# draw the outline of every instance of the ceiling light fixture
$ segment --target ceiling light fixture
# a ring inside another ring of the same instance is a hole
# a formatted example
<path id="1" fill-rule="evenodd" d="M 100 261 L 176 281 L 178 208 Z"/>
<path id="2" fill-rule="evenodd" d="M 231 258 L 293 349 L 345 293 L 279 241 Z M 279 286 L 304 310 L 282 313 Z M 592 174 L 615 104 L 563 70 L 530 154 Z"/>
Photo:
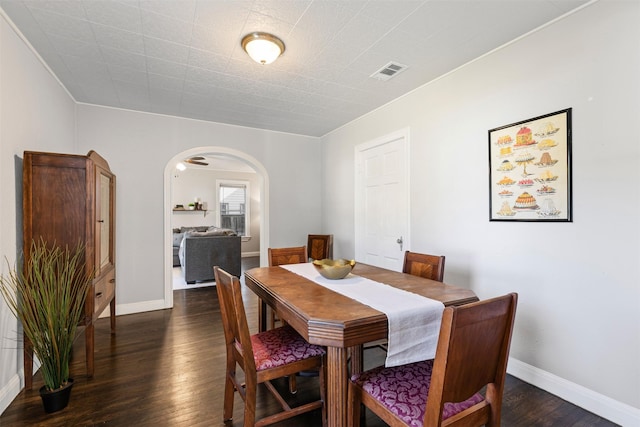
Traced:
<path id="1" fill-rule="evenodd" d="M 277 37 L 268 33 L 260 32 L 255 32 L 245 35 L 241 42 L 242 47 L 253 60 L 263 65 L 273 63 L 285 50 L 285 44 Z"/>

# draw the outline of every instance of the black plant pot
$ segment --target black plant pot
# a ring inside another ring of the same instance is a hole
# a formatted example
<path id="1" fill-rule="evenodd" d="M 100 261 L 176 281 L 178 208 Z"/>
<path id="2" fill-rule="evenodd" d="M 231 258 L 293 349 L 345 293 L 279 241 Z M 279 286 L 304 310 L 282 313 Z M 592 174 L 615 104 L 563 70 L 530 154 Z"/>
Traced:
<path id="1" fill-rule="evenodd" d="M 45 413 L 51 413 L 59 411 L 65 408 L 68 404 L 73 383 L 73 379 L 69 379 L 66 385 L 56 390 L 50 391 L 46 390 L 45 386 L 41 387 L 39 391 L 44 407 Z"/>

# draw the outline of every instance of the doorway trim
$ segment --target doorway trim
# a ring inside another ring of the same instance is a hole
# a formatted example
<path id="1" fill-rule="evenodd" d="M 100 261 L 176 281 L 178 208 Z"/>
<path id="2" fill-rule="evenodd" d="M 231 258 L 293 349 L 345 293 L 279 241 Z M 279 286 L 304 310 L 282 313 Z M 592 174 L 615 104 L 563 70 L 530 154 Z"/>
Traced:
<path id="1" fill-rule="evenodd" d="M 254 169 L 259 178 L 260 198 L 260 266 L 267 257 L 267 249 L 269 245 L 269 178 L 266 168 L 255 158 L 241 151 L 226 147 L 214 146 L 203 146 L 189 149 L 178 153 L 167 162 L 164 173 L 164 197 L 163 201 L 164 209 L 164 308 L 173 308 L 172 245 L 171 214 L 172 216 L 171 180 L 177 164 L 187 158 L 199 154 L 224 155 L 243 162 Z"/>

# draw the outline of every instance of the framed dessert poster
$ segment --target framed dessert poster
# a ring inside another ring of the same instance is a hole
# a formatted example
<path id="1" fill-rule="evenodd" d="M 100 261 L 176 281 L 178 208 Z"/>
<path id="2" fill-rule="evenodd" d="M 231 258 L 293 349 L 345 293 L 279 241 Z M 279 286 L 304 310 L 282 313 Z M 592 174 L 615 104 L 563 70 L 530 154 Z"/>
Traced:
<path id="1" fill-rule="evenodd" d="M 490 221 L 572 222 L 571 169 L 571 108 L 489 130 L 488 135 L 489 143 Z"/>

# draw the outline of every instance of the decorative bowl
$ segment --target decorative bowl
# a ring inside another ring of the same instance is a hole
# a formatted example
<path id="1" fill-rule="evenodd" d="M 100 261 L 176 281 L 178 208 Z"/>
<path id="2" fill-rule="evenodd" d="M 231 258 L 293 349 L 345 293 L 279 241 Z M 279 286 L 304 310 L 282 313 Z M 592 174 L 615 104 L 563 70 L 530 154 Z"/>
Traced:
<path id="1" fill-rule="evenodd" d="M 328 279 L 335 280 L 342 279 L 348 275 L 352 270 L 356 263 L 355 260 L 339 259 L 335 260 L 329 259 L 323 259 L 321 260 L 314 260 L 313 264 L 317 271 L 324 277 Z"/>

